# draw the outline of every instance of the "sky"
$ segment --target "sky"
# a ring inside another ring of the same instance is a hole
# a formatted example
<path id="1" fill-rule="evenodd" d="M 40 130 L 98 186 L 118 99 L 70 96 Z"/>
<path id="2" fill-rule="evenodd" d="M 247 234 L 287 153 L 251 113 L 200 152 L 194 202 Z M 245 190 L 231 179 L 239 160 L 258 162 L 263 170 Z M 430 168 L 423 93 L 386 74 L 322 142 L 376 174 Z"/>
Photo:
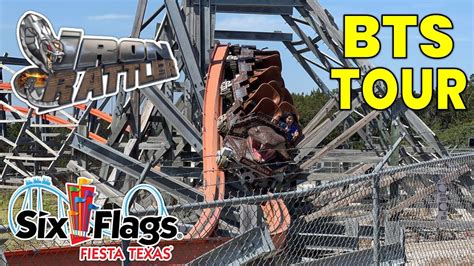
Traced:
<path id="1" fill-rule="evenodd" d="M 453 53 L 447 59 L 435 60 L 425 57 L 418 48 L 418 44 L 425 41 L 416 28 L 408 28 L 408 51 L 409 57 L 405 59 L 391 59 L 391 28 L 382 28 L 378 35 L 382 45 L 382 49 L 379 55 L 370 61 L 376 66 L 381 66 L 391 69 L 398 77 L 401 67 L 413 67 L 417 69 L 424 67 L 456 67 L 462 69 L 468 76 L 474 72 L 474 38 L 473 34 L 474 22 L 474 1 L 470 0 L 323 0 L 319 2 L 332 14 L 341 29 L 344 14 L 370 14 L 380 19 L 382 14 L 418 14 L 420 19 L 428 14 L 437 13 L 446 15 L 453 21 L 454 29 L 446 32 L 454 38 L 455 46 Z M 16 38 L 16 25 L 21 15 L 25 12 L 31 10 L 41 13 L 49 18 L 57 33 L 61 27 L 83 28 L 86 35 L 99 35 L 119 37 L 128 37 L 131 33 L 137 1 L 128 0 L 0 0 L 1 21 L 0 28 L 0 54 L 7 52 L 14 57 L 21 57 Z M 299 92 L 307 93 L 316 88 L 315 84 L 281 43 L 273 42 L 256 42 L 237 40 L 224 40 L 234 44 L 255 44 L 259 48 L 268 47 L 269 50 L 277 50 L 281 52 L 283 67 L 283 76 L 288 89 L 293 92 Z M 291 29 L 280 16 L 217 14 L 216 29 L 227 30 L 256 31 L 279 31 L 291 33 Z M 316 71 L 330 88 L 337 88 L 337 82 L 329 80 L 329 74 L 323 71 Z M 161 5 L 162 1 L 149 1 L 146 18 Z M 150 25 L 142 34 L 142 38 L 150 38 L 154 36 L 155 26 Z M 315 33 L 308 29 L 304 29 L 311 37 L 315 37 Z M 4 72 L 4 79 L 8 80 L 11 76 Z M 419 80 L 418 75 L 419 70 L 415 72 L 415 81 Z M 293 40 L 297 39 L 297 35 L 293 33 Z M 295 10 L 294 16 L 300 17 Z M 154 22 L 161 22 L 160 17 Z M 415 83 L 415 88 L 420 86 Z M 323 52 L 329 52 L 326 48 Z"/>

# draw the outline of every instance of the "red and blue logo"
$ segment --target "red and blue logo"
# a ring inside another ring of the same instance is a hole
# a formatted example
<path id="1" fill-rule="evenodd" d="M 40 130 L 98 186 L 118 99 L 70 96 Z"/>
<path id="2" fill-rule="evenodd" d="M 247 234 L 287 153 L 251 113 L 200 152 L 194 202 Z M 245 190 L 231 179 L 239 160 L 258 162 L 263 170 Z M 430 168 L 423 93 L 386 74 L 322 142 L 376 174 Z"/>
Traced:
<path id="1" fill-rule="evenodd" d="M 68 213 L 70 232 L 70 239 L 71 245 L 76 245 L 92 239 L 88 235 L 90 228 L 92 215 L 92 211 L 99 208 L 94 204 L 95 186 L 89 184 L 94 180 L 83 177 L 79 177 L 76 184 L 67 182 L 66 187 L 70 208 Z"/>

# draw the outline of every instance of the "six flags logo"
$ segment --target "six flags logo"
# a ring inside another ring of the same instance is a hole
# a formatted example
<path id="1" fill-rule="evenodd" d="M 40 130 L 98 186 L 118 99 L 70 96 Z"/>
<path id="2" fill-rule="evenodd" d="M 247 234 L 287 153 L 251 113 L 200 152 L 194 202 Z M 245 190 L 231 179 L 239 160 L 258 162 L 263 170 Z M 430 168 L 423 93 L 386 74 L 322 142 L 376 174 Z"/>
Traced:
<path id="1" fill-rule="evenodd" d="M 83 177 L 79 177 L 76 184 L 72 183 L 66 183 L 67 195 L 53 185 L 50 177 L 43 176 L 39 177 L 26 178 L 25 183 L 14 192 L 10 200 L 8 217 L 10 230 L 17 239 L 24 240 L 29 240 L 34 238 L 38 240 L 69 239 L 71 245 L 77 245 L 93 239 L 97 240 L 106 237 L 112 240 L 128 240 L 137 241 L 140 247 L 129 247 L 130 259 L 139 260 L 170 260 L 173 246 L 155 247 L 161 240 L 183 239 L 183 234 L 178 229 L 178 218 L 168 215 L 160 193 L 156 188 L 147 184 L 141 184 L 133 188 L 124 196 L 122 209 L 101 209 L 94 204 L 95 186 L 91 184 L 93 180 Z M 155 199 L 158 204 L 158 215 L 154 216 L 137 217 L 129 214 L 128 208 L 137 192 L 143 190 L 149 192 Z M 118 247 L 81 247 L 80 254 L 80 260 L 124 260 L 123 251 Z M 57 196 L 57 215 L 52 215 L 43 209 L 43 191 Z M 15 207 L 17 200 L 23 199 L 22 208 L 18 211 Z M 32 199 L 36 192 L 37 201 L 34 208 Z M 140 257 L 141 253 L 149 255 L 147 257 Z"/>

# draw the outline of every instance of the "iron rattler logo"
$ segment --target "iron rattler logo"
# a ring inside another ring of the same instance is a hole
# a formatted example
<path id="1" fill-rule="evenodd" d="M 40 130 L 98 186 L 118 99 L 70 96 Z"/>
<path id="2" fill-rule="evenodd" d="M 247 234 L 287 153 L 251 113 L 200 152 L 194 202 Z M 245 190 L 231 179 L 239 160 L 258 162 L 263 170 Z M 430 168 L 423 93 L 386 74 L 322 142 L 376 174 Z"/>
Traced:
<path id="1" fill-rule="evenodd" d="M 13 81 L 13 88 L 16 95 L 40 114 L 66 108 L 73 105 L 99 99 L 117 94 L 120 90 L 129 91 L 158 84 L 179 78 L 179 73 L 176 61 L 167 42 L 129 38 L 118 39 L 110 37 L 84 35 L 83 30 L 74 28 L 61 28 L 57 37 L 48 19 L 43 15 L 30 11 L 24 14 L 20 19 L 17 26 L 17 36 L 21 52 L 31 64 L 15 74 Z"/>

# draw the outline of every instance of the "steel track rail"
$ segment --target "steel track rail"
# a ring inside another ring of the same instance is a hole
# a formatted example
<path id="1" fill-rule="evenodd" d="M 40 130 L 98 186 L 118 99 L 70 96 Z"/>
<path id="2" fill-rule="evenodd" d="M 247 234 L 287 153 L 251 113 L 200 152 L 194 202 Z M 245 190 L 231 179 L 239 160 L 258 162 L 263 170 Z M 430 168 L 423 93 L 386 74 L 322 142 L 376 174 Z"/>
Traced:
<path id="1" fill-rule="evenodd" d="M 222 106 L 220 92 L 220 87 L 223 80 L 225 60 L 228 54 L 229 45 L 216 45 L 212 57 L 208 73 L 209 78 L 207 82 L 204 98 L 203 117 L 202 142 L 203 146 L 203 163 L 204 197 L 204 201 L 209 201 L 220 200 L 224 198 L 225 182 L 225 176 L 223 171 L 219 170 L 215 157 L 221 145 L 221 139 L 217 130 L 217 120 L 222 113 Z M 209 236 L 214 230 L 218 223 L 221 210 L 221 208 L 208 208 L 203 210 L 199 219 L 186 236 L 184 238 L 203 238 Z"/>

